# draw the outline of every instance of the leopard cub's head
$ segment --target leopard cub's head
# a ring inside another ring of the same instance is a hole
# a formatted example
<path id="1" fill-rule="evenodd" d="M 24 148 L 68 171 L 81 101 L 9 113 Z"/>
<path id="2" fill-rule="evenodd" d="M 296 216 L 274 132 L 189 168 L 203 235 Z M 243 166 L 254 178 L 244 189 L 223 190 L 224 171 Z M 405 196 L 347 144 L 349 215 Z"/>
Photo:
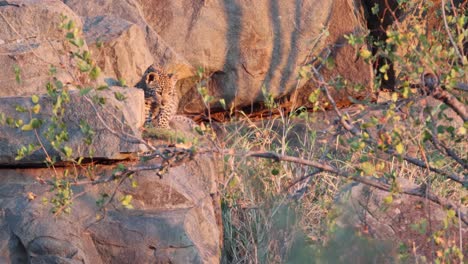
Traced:
<path id="1" fill-rule="evenodd" d="M 177 80 L 174 75 L 170 74 L 166 74 L 154 72 L 150 72 L 146 77 L 146 83 L 147 87 L 153 88 L 157 88 L 163 90 L 168 90 L 170 89 L 176 84 Z"/>

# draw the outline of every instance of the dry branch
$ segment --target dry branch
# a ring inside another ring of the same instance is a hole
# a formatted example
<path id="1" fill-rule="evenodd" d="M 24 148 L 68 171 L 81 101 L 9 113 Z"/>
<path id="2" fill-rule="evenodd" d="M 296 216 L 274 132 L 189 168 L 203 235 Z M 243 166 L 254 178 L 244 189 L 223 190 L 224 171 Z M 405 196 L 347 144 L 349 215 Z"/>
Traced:
<path id="1" fill-rule="evenodd" d="M 309 166 L 355 181 L 388 192 L 392 191 L 391 185 L 370 176 L 362 176 L 352 175 L 349 173 L 338 169 L 324 162 L 318 162 L 291 156 L 278 154 L 273 152 L 260 152 L 254 151 L 252 152 L 242 153 L 242 155 L 246 156 L 270 159 L 277 161 L 285 161 Z M 461 207 L 446 199 L 440 197 L 423 188 L 401 188 L 401 193 L 407 194 L 412 196 L 416 196 L 429 199 L 429 200 L 446 208 L 455 210 L 463 222 L 468 225 L 468 217 L 466 213 L 461 211 Z"/>

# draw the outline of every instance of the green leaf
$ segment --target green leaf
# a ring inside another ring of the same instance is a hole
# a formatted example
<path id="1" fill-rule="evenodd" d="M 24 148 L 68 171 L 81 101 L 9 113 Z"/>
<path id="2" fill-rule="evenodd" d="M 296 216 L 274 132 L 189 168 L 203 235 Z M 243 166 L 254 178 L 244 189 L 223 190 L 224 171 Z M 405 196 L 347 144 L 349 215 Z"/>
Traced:
<path id="1" fill-rule="evenodd" d="M 15 108 L 16 111 L 22 113 L 27 112 L 27 109 L 24 107 L 20 105 L 17 105 Z"/>
<path id="2" fill-rule="evenodd" d="M 114 94 L 115 98 L 119 101 L 124 101 L 126 98 L 122 93 L 118 92 L 114 92 Z"/>
<path id="3" fill-rule="evenodd" d="M 328 70 L 330 70 L 334 69 L 336 65 L 335 60 L 332 56 L 329 56 L 325 61 L 325 65 Z"/>
<path id="4" fill-rule="evenodd" d="M 17 120 L 15 120 L 15 127 L 17 127 L 18 128 L 24 124 L 23 120 L 19 119 Z"/>
<path id="5" fill-rule="evenodd" d="M 375 15 L 377 15 L 379 11 L 379 5 L 378 3 L 374 3 L 374 5 L 371 9 L 371 13 Z"/>
<path id="6" fill-rule="evenodd" d="M 9 117 L 7 117 L 6 120 L 6 124 L 11 127 L 14 127 L 15 125 L 15 120 L 13 118 Z"/>
<path id="7" fill-rule="evenodd" d="M 33 106 L 32 111 L 34 114 L 38 114 L 39 113 L 41 109 L 41 105 L 37 104 Z"/>
<path id="8" fill-rule="evenodd" d="M 91 87 L 86 88 L 80 89 L 80 95 L 83 96 L 87 94 L 94 88 Z"/>
<path id="9" fill-rule="evenodd" d="M 132 189 L 133 188 L 139 187 L 138 186 L 138 185 L 137 181 L 133 179 L 131 182 Z"/>
<path id="10" fill-rule="evenodd" d="M 86 51 L 83 51 L 82 55 L 82 59 L 87 62 L 90 63 L 91 63 L 91 54 L 90 52 L 85 50 Z"/>
<path id="11" fill-rule="evenodd" d="M 33 130 L 33 128 L 32 124 L 26 124 L 22 126 L 21 129 L 23 131 L 29 131 Z"/>
<path id="12" fill-rule="evenodd" d="M 68 23 L 66 24 L 65 29 L 70 30 L 74 29 L 75 25 L 74 21 L 70 19 Z"/>
<path id="13" fill-rule="evenodd" d="M 121 87 L 126 87 L 127 85 L 126 80 L 122 78 L 119 78 L 118 80 L 120 88 Z"/>
<path id="14" fill-rule="evenodd" d="M 361 164 L 361 168 L 365 175 L 368 176 L 374 175 L 376 171 L 375 166 L 370 162 L 364 162 Z"/>
<path id="15" fill-rule="evenodd" d="M 359 52 L 360 57 L 366 60 L 367 59 L 369 59 L 372 55 L 372 53 L 366 48 L 362 48 Z"/>
<path id="16" fill-rule="evenodd" d="M 299 74 L 299 78 L 301 79 L 305 79 L 306 80 L 310 79 L 311 66 L 309 65 L 305 65 L 307 66 L 301 66 L 298 73 Z"/>
<path id="17" fill-rule="evenodd" d="M 201 66 L 197 68 L 197 76 L 201 79 L 203 78 L 204 70 Z"/>
<path id="18" fill-rule="evenodd" d="M 96 42 L 96 47 L 100 49 L 103 48 L 104 44 L 104 42 L 103 41 L 98 39 Z"/>
<path id="19" fill-rule="evenodd" d="M 50 65 L 49 72 L 50 75 L 52 76 L 56 75 L 57 71 L 57 69 L 54 65 Z"/>
<path id="20" fill-rule="evenodd" d="M 131 205 L 132 199 L 133 198 L 132 195 L 128 195 L 128 194 L 122 197 L 120 201 L 121 201 L 121 203 L 125 208 L 129 209 L 133 209 L 133 206 Z"/>
<path id="21" fill-rule="evenodd" d="M 84 40 L 81 38 L 77 38 L 69 40 L 70 43 L 77 47 L 81 48 L 84 44 Z"/>
<path id="22" fill-rule="evenodd" d="M 78 68 L 81 72 L 87 72 L 91 70 L 91 65 L 86 62 L 82 61 L 79 61 L 76 63 Z"/>
<path id="23" fill-rule="evenodd" d="M 126 170 L 126 168 L 124 164 L 119 164 L 114 168 L 113 172 L 113 176 L 114 175 L 119 172 L 122 172 Z"/>
<path id="24" fill-rule="evenodd" d="M 89 74 L 89 75 L 91 79 L 92 80 L 96 80 L 99 76 L 101 72 L 101 71 L 100 67 L 96 66 L 92 67 L 92 68 Z"/>
<path id="25" fill-rule="evenodd" d="M 459 127 L 457 130 L 457 135 L 462 136 L 466 135 L 467 133 L 467 129 L 464 127 Z"/>
<path id="26" fill-rule="evenodd" d="M 39 101 L 39 97 L 36 95 L 32 95 L 31 99 L 34 104 L 37 104 Z"/>
<path id="27" fill-rule="evenodd" d="M 410 87 L 404 87 L 402 93 L 403 98 L 407 99 L 411 93 L 411 91 Z"/>
<path id="28" fill-rule="evenodd" d="M 96 88 L 98 91 L 106 90 L 110 88 L 106 85 L 102 85 Z"/>
<path id="29" fill-rule="evenodd" d="M 383 66 L 379 68 L 379 72 L 384 73 L 386 73 L 389 69 L 390 68 L 389 64 L 384 64 Z"/>
<path id="30" fill-rule="evenodd" d="M 456 215 L 454 210 L 450 209 L 447 211 L 447 217 L 450 218 L 454 218 Z"/>
<path id="31" fill-rule="evenodd" d="M 70 158 L 72 156 L 73 152 L 73 151 L 70 147 L 66 146 L 64 146 L 63 149 L 63 151 L 67 158 Z"/>
<path id="32" fill-rule="evenodd" d="M 98 95 L 94 96 L 93 95 L 92 99 L 95 104 L 104 105 L 106 103 L 106 99 L 104 97 L 96 96 Z"/>
<path id="33" fill-rule="evenodd" d="M 224 99 L 220 99 L 219 102 L 224 110 L 226 110 L 226 103 Z"/>
<path id="34" fill-rule="evenodd" d="M 36 129 L 40 127 L 43 123 L 43 121 L 39 119 L 35 118 L 33 118 L 30 122 L 30 123 L 34 129 Z"/>
<path id="35" fill-rule="evenodd" d="M 437 128 L 437 133 L 439 134 L 443 134 L 445 132 L 446 128 L 445 126 L 441 125 L 440 124 Z"/>
<path id="36" fill-rule="evenodd" d="M 21 84 L 21 70 L 19 66 L 15 65 L 12 67 L 14 68 L 15 78 L 17 83 L 20 84 Z"/>
<path id="37" fill-rule="evenodd" d="M 70 40 L 75 38 L 75 36 L 73 32 L 68 32 L 65 37 Z"/>
<path id="38" fill-rule="evenodd" d="M 400 142 L 401 143 L 397 144 L 396 148 L 396 152 L 399 154 L 403 154 L 404 150 L 404 145 Z"/>
<path id="39" fill-rule="evenodd" d="M 383 199 L 384 203 L 389 204 L 391 204 L 393 201 L 393 197 L 394 196 L 390 195 L 388 196 L 387 196 Z"/>
<path id="40" fill-rule="evenodd" d="M 309 102 L 313 103 L 317 102 L 320 94 L 320 90 L 318 89 L 317 89 L 312 92 L 310 94 L 308 98 Z"/>

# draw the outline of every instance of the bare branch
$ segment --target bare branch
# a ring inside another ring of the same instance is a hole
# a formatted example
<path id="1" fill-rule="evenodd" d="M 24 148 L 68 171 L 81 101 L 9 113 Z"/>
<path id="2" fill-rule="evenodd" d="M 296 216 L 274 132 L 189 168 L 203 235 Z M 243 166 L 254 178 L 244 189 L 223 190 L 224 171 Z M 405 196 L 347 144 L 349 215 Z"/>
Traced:
<path id="1" fill-rule="evenodd" d="M 468 122 L 468 117 L 467 110 L 464 104 L 460 102 L 457 98 L 447 91 L 443 90 L 439 85 L 432 94 L 434 98 L 443 102 L 446 104 L 452 109 L 462 118 L 464 122 Z"/>
<path id="2" fill-rule="evenodd" d="M 432 114 L 430 114 L 431 119 L 433 124 L 432 129 L 432 135 L 431 140 L 433 144 L 439 151 L 443 152 L 454 159 L 455 161 L 461 165 L 462 165 L 465 170 L 468 170 L 468 163 L 467 163 L 461 158 L 451 149 L 449 148 L 438 139 L 437 134 L 436 128 L 435 124 L 436 124 L 435 120 Z"/>
<path id="3" fill-rule="evenodd" d="M 92 107 L 98 119 L 103 126 L 112 134 L 120 138 L 121 139 L 134 144 L 142 144 L 152 150 L 155 150 L 155 148 L 143 140 L 133 135 L 127 133 L 123 131 L 118 132 L 109 127 L 105 121 L 99 113 L 94 103 L 90 98 L 85 95 L 83 97 Z"/>
<path id="4" fill-rule="evenodd" d="M 379 181 L 375 178 L 370 176 L 367 177 L 363 176 L 352 175 L 323 162 L 317 162 L 296 157 L 269 152 L 260 152 L 255 151 L 241 154 L 247 156 L 271 159 L 278 161 L 285 161 L 310 166 L 351 180 L 371 186 L 384 191 L 391 192 L 391 187 L 389 184 Z M 424 189 L 418 188 L 402 188 L 400 193 L 426 198 L 435 203 L 445 207 L 456 211 L 464 223 L 468 225 L 468 217 L 457 205 L 446 199 L 440 197 Z"/>
<path id="5" fill-rule="evenodd" d="M 459 82 L 459 83 L 456 84 L 454 88 L 460 90 L 467 92 L 468 92 L 468 84 Z"/>

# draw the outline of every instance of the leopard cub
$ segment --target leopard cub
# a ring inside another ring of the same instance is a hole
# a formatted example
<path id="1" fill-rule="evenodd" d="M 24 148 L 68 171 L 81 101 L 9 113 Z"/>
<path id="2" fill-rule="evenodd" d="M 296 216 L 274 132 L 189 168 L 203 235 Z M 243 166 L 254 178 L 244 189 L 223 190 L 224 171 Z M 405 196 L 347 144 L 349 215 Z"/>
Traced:
<path id="1" fill-rule="evenodd" d="M 153 125 L 158 128 L 169 128 L 172 126 L 178 127 L 182 123 L 192 128 L 196 125 L 194 121 L 184 116 L 180 116 L 176 115 L 179 102 L 179 99 L 176 92 L 176 86 L 177 80 L 175 76 L 166 72 L 161 68 L 155 65 L 151 65 L 145 72 L 140 82 L 136 86 L 144 90 L 145 102 L 145 112 L 146 120 L 145 125 Z"/>

